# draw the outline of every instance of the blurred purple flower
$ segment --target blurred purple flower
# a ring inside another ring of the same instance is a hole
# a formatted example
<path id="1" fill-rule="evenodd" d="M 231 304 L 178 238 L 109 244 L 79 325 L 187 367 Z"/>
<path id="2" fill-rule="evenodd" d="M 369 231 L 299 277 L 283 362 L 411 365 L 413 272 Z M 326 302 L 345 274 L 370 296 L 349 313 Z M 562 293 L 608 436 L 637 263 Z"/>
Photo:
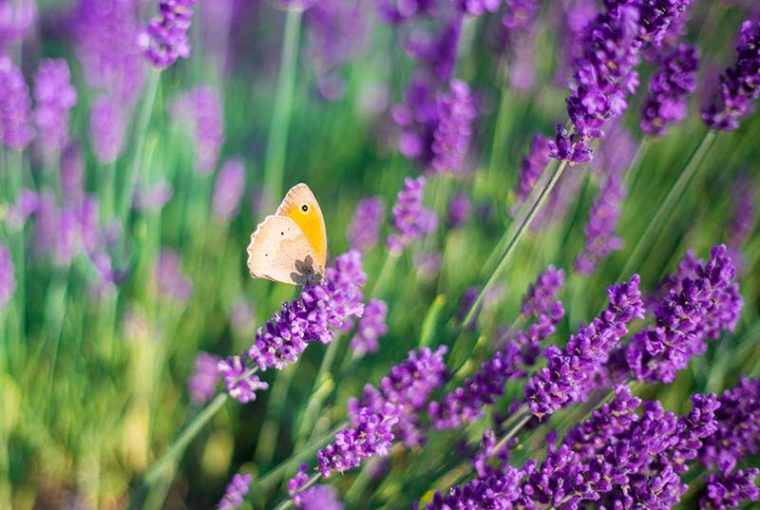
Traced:
<path id="1" fill-rule="evenodd" d="M 192 294 L 193 288 L 191 280 L 181 271 L 179 255 L 173 249 L 163 249 L 160 254 L 154 270 L 154 277 L 157 287 L 160 296 L 176 301 L 183 304 L 189 300 Z"/>
<path id="2" fill-rule="evenodd" d="M 737 129 L 740 121 L 754 110 L 754 102 L 760 95 L 760 53 L 757 49 L 760 45 L 760 20 L 747 20 L 742 24 L 736 49 L 737 53 L 737 59 L 735 65 L 725 70 L 720 77 L 720 91 L 702 111 L 702 119 L 710 129 L 729 131 Z"/>
<path id="3" fill-rule="evenodd" d="M 424 510 L 443 510 L 500 509 L 536 508 L 532 506 L 518 504 L 522 495 L 521 486 L 522 473 L 514 467 L 506 466 L 504 470 L 499 471 L 483 478 L 477 478 L 464 484 L 452 488 L 444 494 L 436 492 L 431 502 L 426 506 Z"/>
<path id="4" fill-rule="evenodd" d="M 476 103 L 469 86 L 464 82 L 455 79 L 450 85 L 448 93 L 438 98 L 437 123 L 433 132 L 433 137 L 431 146 L 432 156 L 428 169 L 433 173 L 462 172 L 465 158 L 469 148 L 470 139 L 473 133 L 473 124 L 478 112 Z"/>
<path id="5" fill-rule="evenodd" d="M 140 33 L 137 42 L 145 57 L 156 69 L 165 69 L 172 65 L 178 58 L 189 58 L 191 49 L 187 33 L 190 27 L 195 4 L 195 0 L 159 0 L 158 4 L 159 10 L 159 15 L 151 20 L 145 30 Z"/>
<path id="6" fill-rule="evenodd" d="M 386 324 L 386 319 L 388 308 L 384 301 L 377 299 L 372 299 L 366 304 L 364 314 L 359 322 L 356 332 L 350 343 L 353 353 L 355 357 L 361 357 L 368 353 L 376 353 L 379 347 L 378 343 L 378 339 L 387 333 L 388 328 Z"/>
<path id="7" fill-rule="evenodd" d="M 621 213 L 622 202 L 626 194 L 620 175 L 610 174 L 605 180 L 590 210 L 588 223 L 584 226 L 585 244 L 583 251 L 576 257 L 575 268 L 580 274 L 587 275 L 593 274 L 602 262 L 612 253 L 619 250 L 622 246 L 622 239 L 616 235 L 617 222 Z"/>
<path id="8" fill-rule="evenodd" d="M 78 145 L 74 143 L 70 143 L 64 149 L 60 158 L 60 179 L 61 193 L 64 203 L 79 204 L 82 202 L 84 196 L 85 180 L 85 170 L 83 161 L 81 151 Z"/>
<path id="9" fill-rule="evenodd" d="M 217 510 L 234 510 L 242 506 L 245 496 L 248 494 L 253 475 L 245 473 L 237 473 L 232 478 L 225 491 L 225 493 L 217 506 Z"/>
<path id="10" fill-rule="evenodd" d="M 132 202 L 132 206 L 137 210 L 144 211 L 156 211 L 162 209 L 171 199 L 174 193 L 173 187 L 166 180 L 160 180 L 149 185 L 141 186 L 135 189 Z"/>
<path id="11" fill-rule="evenodd" d="M 231 397 L 242 403 L 247 403 L 256 400 L 256 392 L 260 390 L 264 390 L 268 389 L 268 384 L 260 380 L 257 375 L 247 373 L 252 369 L 248 368 L 240 356 L 231 356 L 218 362 L 217 369 L 218 373 L 223 376 L 226 389 Z"/>
<path id="12" fill-rule="evenodd" d="M 700 499 L 700 508 L 704 510 L 727 510 L 742 507 L 745 502 L 760 500 L 760 491 L 755 482 L 760 472 L 759 468 L 750 468 L 730 473 L 715 473 L 710 475 L 705 479 L 706 493 L 704 497 Z"/>
<path id="13" fill-rule="evenodd" d="M 433 15 L 441 3 L 441 0 L 376 0 L 378 11 L 382 20 L 388 23 L 396 24 L 418 18 Z"/>
<path id="14" fill-rule="evenodd" d="M 0 311 L 4 310 L 8 305 L 15 291 L 16 287 L 15 270 L 10 252 L 6 246 L 0 244 Z"/>
<path id="15" fill-rule="evenodd" d="M 546 167 L 551 161 L 547 147 L 548 140 L 541 134 L 536 134 L 533 138 L 529 152 L 522 161 L 520 175 L 516 187 L 516 201 L 512 209 L 512 214 L 515 215 L 526 200 L 535 187 L 538 180 Z"/>
<path id="16" fill-rule="evenodd" d="M 751 178 L 747 174 L 742 174 L 737 179 L 733 187 L 733 216 L 728 227 L 728 236 L 727 243 L 730 256 L 737 266 L 737 270 L 741 273 L 744 268 L 743 263 L 742 247 L 749 238 L 754 228 L 757 214 L 756 198 L 757 194 L 757 189 Z"/>
<path id="17" fill-rule="evenodd" d="M 214 396 L 219 378 L 218 364 L 220 360 L 217 356 L 204 352 L 200 352 L 196 357 L 193 372 L 188 381 L 188 388 L 192 401 L 197 405 L 201 405 L 207 402 Z"/>
<path id="18" fill-rule="evenodd" d="M 564 87 L 570 85 L 575 61 L 583 56 L 583 43 L 586 26 L 595 19 L 597 12 L 597 3 L 593 0 L 567 0 L 552 3 L 552 21 L 557 27 L 557 34 L 561 39 L 557 46 L 558 54 L 558 66 L 555 79 L 556 83 Z"/>
<path id="19" fill-rule="evenodd" d="M 204 175 L 214 171 L 219 153 L 225 138 L 222 105 L 221 99 L 217 90 L 209 86 L 197 86 L 182 93 L 170 106 L 171 114 L 178 123 L 190 126 L 196 147 L 197 168 L 200 173 Z"/>
<path id="20" fill-rule="evenodd" d="M 571 336 L 563 351 L 553 345 L 544 350 L 544 356 L 547 360 L 547 367 L 536 372 L 525 384 L 525 397 L 531 412 L 538 418 L 542 418 L 572 402 L 583 399 L 592 387 L 593 377 L 608 360 L 610 352 L 616 347 L 620 339 L 628 333 L 628 323 L 637 318 L 643 318 L 644 310 L 639 289 L 639 276 L 634 274 L 629 281 L 611 286 L 607 290 L 609 301 L 607 309 L 594 319 L 589 326 L 580 325 L 577 334 Z"/>
<path id="21" fill-rule="evenodd" d="M 90 114 L 90 133 L 93 151 L 99 162 L 103 164 L 114 163 L 122 152 L 125 136 L 125 114 L 119 101 L 108 97 L 100 97 L 92 103 Z"/>
<path id="22" fill-rule="evenodd" d="M 36 106 L 34 113 L 34 119 L 37 130 L 37 140 L 46 151 L 59 150 L 64 147 L 68 140 L 69 112 L 77 102 L 77 92 L 71 83 L 69 67 L 65 59 L 47 59 L 42 62 L 36 76 L 34 91 Z"/>
<path id="23" fill-rule="evenodd" d="M 649 94 L 642 109 L 641 129 L 646 134 L 652 136 L 660 136 L 666 133 L 669 126 L 686 118 L 688 111 L 688 95 L 696 90 L 696 75 L 699 64 L 699 50 L 697 46 L 682 44 L 666 56 L 660 65 L 660 69 L 650 78 Z"/>
<path id="24" fill-rule="evenodd" d="M 11 228 L 15 230 L 21 229 L 32 214 L 36 213 L 40 203 L 38 194 L 27 188 L 22 188 L 19 194 L 16 202 L 10 209 L 5 217 L 4 222 Z"/>
<path id="25" fill-rule="evenodd" d="M 743 304 L 737 285 L 732 283 L 735 275 L 735 268 L 723 244 L 711 249 L 711 257 L 707 264 L 697 263 L 693 270 L 681 275 L 679 279 L 671 282 L 665 298 L 659 303 L 655 312 L 655 325 L 638 332 L 633 336 L 625 350 L 625 356 L 632 376 L 640 381 L 672 383 L 678 371 L 686 367 L 692 357 L 706 352 L 706 339 L 716 339 L 724 329 L 732 331 L 740 314 Z"/>
<path id="26" fill-rule="evenodd" d="M 216 218 L 221 221 L 227 222 L 234 218 L 238 211 L 240 205 L 240 201 L 245 191 L 245 181 L 246 173 L 245 164 L 242 159 L 235 158 L 225 161 L 218 174 L 215 184 L 212 201 L 212 209 Z"/>
<path id="27" fill-rule="evenodd" d="M 393 225 L 395 233 L 388 236 L 387 245 L 392 254 L 400 255 L 407 246 L 414 241 L 423 237 L 432 232 L 437 227 L 437 217 L 434 211 L 423 208 L 423 200 L 425 181 L 424 177 L 413 178 L 407 177 L 404 182 L 404 186 L 398 194 L 397 201 L 392 210 L 393 216 Z"/>
<path id="28" fill-rule="evenodd" d="M 385 214 L 385 205 L 380 197 L 376 196 L 372 196 L 360 200 L 356 207 L 353 218 L 346 232 L 346 237 L 352 250 L 353 249 L 365 253 L 374 247 L 379 241 L 381 225 Z"/>
<path id="29" fill-rule="evenodd" d="M 243 299 L 239 299 L 233 306 L 229 318 L 232 329 L 239 334 L 249 334 L 253 331 L 254 321 L 254 308 L 252 304 Z"/>
<path id="30" fill-rule="evenodd" d="M 473 206 L 471 201 L 468 195 L 459 191 L 453 195 L 449 203 L 448 212 L 448 224 L 449 228 L 454 229 L 458 228 L 468 222 L 472 214 Z"/>
<path id="31" fill-rule="evenodd" d="M 534 283 L 529 286 L 522 303 L 521 310 L 521 314 L 525 317 L 533 317 L 537 319 L 542 315 L 552 314 L 555 306 L 558 301 L 557 297 L 558 293 L 565 283 L 565 275 L 563 269 L 556 269 L 553 265 L 549 265 L 543 273 L 539 274 Z"/>
<path id="32" fill-rule="evenodd" d="M 674 31 L 679 30 L 681 26 L 679 20 L 684 18 L 685 13 L 691 3 L 691 0 L 642 0 L 639 4 L 641 15 L 640 21 L 642 28 L 641 40 L 650 46 L 659 47 L 667 36 Z"/>
<path id="33" fill-rule="evenodd" d="M 29 90 L 20 71 L 9 57 L 0 54 L 0 138 L 7 147 L 14 150 L 23 150 L 34 137 L 34 131 L 31 126 L 31 103 L 29 95 Z"/>
<path id="34" fill-rule="evenodd" d="M 409 38 L 403 44 L 406 52 L 419 63 L 421 73 L 430 81 L 440 85 L 445 85 L 451 83 L 453 77 L 463 20 L 462 16 L 456 14 L 445 19 L 442 24 L 438 24 L 432 34 L 420 27 L 416 27 Z"/>
<path id="35" fill-rule="evenodd" d="M 35 0 L 0 0 L 0 49 L 12 43 L 24 40 L 29 30 L 36 23 L 38 12 Z"/>
<path id="36" fill-rule="evenodd" d="M 326 485 L 316 485 L 307 489 L 300 494 L 300 504 L 295 506 L 302 510 L 343 510 L 344 507 L 338 497 L 337 491 L 332 486 Z"/>

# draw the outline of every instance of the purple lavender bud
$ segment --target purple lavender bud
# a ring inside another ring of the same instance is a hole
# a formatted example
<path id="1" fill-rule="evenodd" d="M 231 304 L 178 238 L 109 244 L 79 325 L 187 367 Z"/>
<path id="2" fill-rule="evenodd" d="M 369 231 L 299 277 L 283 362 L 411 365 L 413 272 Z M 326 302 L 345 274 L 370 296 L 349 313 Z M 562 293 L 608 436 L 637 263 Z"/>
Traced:
<path id="1" fill-rule="evenodd" d="M 432 232 L 438 226 L 436 212 L 423 208 L 423 200 L 425 180 L 423 176 L 415 179 L 407 177 L 404 182 L 404 188 L 398 193 L 397 201 L 392 210 L 393 216 L 393 226 L 396 232 L 387 237 L 387 246 L 393 255 L 400 255 L 406 247 L 414 241 Z"/>
<path id="2" fill-rule="evenodd" d="M 224 131 L 222 104 L 218 91 L 209 86 L 198 86 L 186 91 L 170 105 L 170 110 L 172 115 L 178 123 L 190 125 L 196 146 L 197 169 L 202 174 L 207 174 L 213 171 L 225 136 Z"/>
<path id="3" fill-rule="evenodd" d="M 186 303 L 192 295 L 193 287 L 191 280 L 181 271 L 179 255 L 174 250 L 168 249 L 163 249 L 160 254 L 154 270 L 154 278 L 157 285 L 158 292 L 160 296 L 170 299 L 182 304 Z"/>
<path id="4" fill-rule="evenodd" d="M 318 341 L 324 344 L 330 343 L 335 338 L 331 328 L 341 328 L 353 317 L 360 317 L 363 311 L 361 287 L 367 279 L 361 268 L 361 257 L 358 251 L 350 251 L 336 258 L 334 266 L 327 269 L 324 282 L 304 288 L 299 299 L 289 303 L 283 303 L 281 312 L 276 314 L 262 327 L 258 329 L 254 343 L 247 352 L 247 359 L 262 370 L 274 368 L 281 369 L 298 359 L 310 342 Z"/>
<path id="5" fill-rule="evenodd" d="M 441 346 L 435 351 L 426 348 L 410 352 L 407 360 L 391 368 L 388 375 L 381 380 L 378 390 L 366 384 L 361 400 L 351 399 L 348 404 L 350 421 L 356 426 L 360 421 L 362 413 L 366 411 L 377 414 L 383 414 L 388 406 L 398 406 L 397 424 L 393 427 L 393 433 L 399 435 L 407 447 L 418 446 L 426 442 L 419 423 L 419 412 L 427 406 L 429 394 L 444 383 L 447 376 L 447 370 L 442 358 L 447 350 L 445 346 Z"/>
<path id="6" fill-rule="evenodd" d="M 395 24 L 410 20 L 414 18 L 432 15 L 434 11 L 438 6 L 440 0 L 377 0 L 377 8 L 380 15 L 381 19 L 387 23 Z"/>
<path id="7" fill-rule="evenodd" d="M 589 213 L 589 219 L 584 229 L 586 239 L 583 252 L 579 254 L 575 262 L 575 270 L 584 275 L 590 275 L 594 273 L 602 262 L 612 253 L 619 250 L 622 246 L 622 239 L 616 235 L 616 227 L 621 211 L 621 204 L 626 195 L 626 191 L 619 176 L 610 174 L 606 179 Z"/>
<path id="8" fill-rule="evenodd" d="M 84 194 L 85 180 L 85 171 L 80 148 L 77 144 L 68 144 L 61 154 L 61 160 L 60 181 L 62 198 L 64 203 L 78 204 L 82 202 Z"/>
<path id="9" fill-rule="evenodd" d="M 258 376 L 254 374 L 246 374 L 249 370 L 244 363 L 240 356 L 233 356 L 226 359 L 220 360 L 217 365 L 217 371 L 223 377 L 226 389 L 231 397 L 242 403 L 247 403 L 256 400 L 256 392 L 260 390 L 265 390 L 269 388 L 267 382 L 262 382 Z"/>
<path id="10" fill-rule="evenodd" d="M 379 347 L 378 343 L 378 339 L 387 333 L 388 328 L 386 324 L 386 316 L 388 311 L 388 307 L 384 301 L 377 299 L 372 299 L 367 303 L 363 316 L 359 322 L 356 333 L 352 339 L 350 344 L 355 357 L 361 357 L 368 353 L 376 353 Z"/>
<path id="11" fill-rule="evenodd" d="M 558 35 L 561 39 L 557 48 L 559 53 L 558 62 L 558 69 L 556 74 L 555 81 L 562 86 L 568 86 L 571 78 L 575 61 L 583 56 L 583 43 L 586 26 L 594 20 L 597 14 L 597 6 L 595 0 L 574 0 L 568 4 L 563 2 L 552 3 L 552 18 L 556 26 Z"/>
<path id="12" fill-rule="evenodd" d="M 36 22 L 38 13 L 36 2 L 32 0 L 11 1 L 7 0 L 0 0 L 0 48 L 15 42 L 24 40 L 29 30 Z"/>
<path id="13" fill-rule="evenodd" d="M 642 0 L 639 5 L 641 16 L 640 22 L 642 27 L 642 34 L 641 39 L 651 46 L 658 47 L 662 44 L 663 40 L 671 33 L 680 29 L 679 20 L 683 18 L 685 13 L 692 0 Z"/>
<path id="14" fill-rule="evenodd" d="M 524 475 L 516 468 L 508 466 L 503 471 L 497 472 L 485 478 L 478 478 L 463 485 L 452 488 L 445 496 L 437 491 L 432 500 L 424 510 L 508 509 L 524 507 L 519 504 L 522 494 L 521 480 Z"/>
<path id="15" fill-rule="evenodd" d="M 31 104 L 29 96 L 29 91 L 22 74 L 10 58 L 4 55 L 0 55 L 0 138 L 7 147 L 14 150 L 23 150 L 34 136 L 34 131 L 31 126 Z"/>
<path id="16" fill-rule="evenodd" d="M 15 270 L 10 252 L 6 246 L 0 244 L 0 311 L 4 310 L 8 305 L 15 291 L 16 285 Z"/>
<path id="17" fill-rule="evenodd" d="M 449 92 L 438 100 L 437 124 L 433 133 L 433 138 L 431 146 L 432 158 L 429 164 L 429 170 L 433 173 L 442 173 L 449 172 L 458 173 L 463 170 L 464 159 L 467 154 L 471 137 L 473 132 L 473 124 L 478 112 L 477 105 L 468 85 L 464 82 L 457 80 L 451 82 Z"/>
<path id="18" fill-rule="evenodd" d="M 307 473 L 309 468 L 307 464 L 301 464 L 297 473 L 287 483 L 288 493 L 296 504 L 300 503 L 299 493 L 309 480 L 309 477 Z"/>
<path id="19" fill-rule="evenodd" d="M 472 202 L 467 194 L 459 192 L 454 194 L 449 202 L 448 213 L 448 224 L 449 228 L 454 229 L 458 228 L 468 222 L 473 210 Z"/>
<path id="20" fill-rule="evenodd" d="M 632 320 L 644 317 L 644 310 L 639 289 L 639 276 L 634 274 L 628 282 L 614 285 L 608 288 L 609 303 L 607 309 L 594 319 L 589 326 L 580 325 L 578 333 L 572 336 L 562 351 L 554 346 L 548 347 L 544 353 L 549 365 L 536 373 L 526 382 L 525 395 L 530 410 L 536 417 L 541 418 L 556 411 L 570 402 L 574 402 L 583 399 L 591 388 L 593 375 L 607 362 L 610 353 L 628 331 L 628 325 Z"/>
<path id="21" fill-rule="evenodd" d="M 455 2 L 456 6 L 462 13 L 477 16 L 487 13 L 493 13 L 497 12 L 500 6 L 500 0 L 456 0 Z"/>
<path id="22" fill-rule="evenodd" d="M 92 104 L 90 115 L 90 132 L 93 151 L 99 162 L 103 164 L 113 163 L 118 158 L 122 151 L 125 137 L 125 115 L 120 106 L 119 102 L 113 98 L 107 97 L 101 97 Z"/>
<path id="23" fill-rule="evenodd" d="M 234 510 L 242 506 L 245 496 L 248 494 L 253 475 L 245 473 L 238 473 L 233 476 L 231 481 L 228 485 L 222 498 L 217 506 L 218 510 Z"/>
<path id="24" fill-rule="evenodd" d="M 440 271 L 442 263 L 442 254 L 438 251 L 433 250 L 431 251 L 420 251 L 414 254 L 413 259 L 413 264 L 421 281 L 429 281 L 438 275 Z"/>
<path id="25" fill-rule="evenodd" d="M 563 269 L 556 269 L 553 265 L 549 265 L 546 270 L 537 277 L 535 282 L 528 289 L 523 300 L 521 309 L 521 313 L 524 317 L 528 317 L 532 316 L 537 318 L 543 315 L 551 315 L 557 302 L 557 295 L 559 291 L 563 286 L 565 282 L 565 275 Z"/>
<path id="26" fill-rule="evenodd" d="M 246 334 L 250 334 L 253 330 L 254 324 L 254 309 L 253 305 L 244 299 L 239 299 L 233 306 L 229 316 L 229 320 L 233 331 L 241 335 Z"/>
<path id="27" fill-rule="evenodd" d="M 702 119 L 710 129 L 729 131 L 737 129 L 741 120 L 754 110 L 754 102 L 760 95 L 760 53 L 757 49 L 760 45 L 760 21 L 748 20 L 742 24 L 737 45 L 737 60 L 734 66 L 727 69 L 720 77 L 720 93 L 714 97 L 709 105 L 702 110 Z"/>
<path id="28" fill-rule="evenodd" d="M 40 203 L 39 196 L 33 191 L 27 188 L 22 188 L 16 202 L 8 212 L 4 220 L 9 227 L 15 230 L 21 229 L 32 214 L 36 213 Z"/>
<path id="29" fill-rule="evenodd" d="M 68 142 L 69 112 L 77 102 L 77 93 L 71 83 L 69 67 L 65 59 L 47 59 L 42 62 L 38 71 L 35 82 L 34 91 L 36 106 L 34 117 L 38 135 L 37 139 L 45 151 L 60 150 Z"/>
<path id="30" fill-rule="evenodd" d="M 500 30 L 497 36 L 499 47 L 507 50 L 511 50 L 517 57 L 517 46 L 525 39 L 530 37 L 534 31 L 540 7 L 538 0 L 506 0 L 504 14 L 501 19 Z"/>
<path id="31" fill-rule="evenodd" d="M 377 413 L 364 406 L 351 418 L 353 426 L 336 433 L 335 441 L 317 452 L 318 468 L 323 477 L 328 477 L 335 472 L 342 472 L 359 466 L 363 460 L 376 456 L 386 456 L 394 438 L 393 428 L 398 421 L 403 406 L 397 404 L 385 403 Z"/>
<path id="32" fill-rule="evenodd" d="M 218 174 L 214 189 L 212 201 L 212 209 L 217 219 L 224 222 L 230 221 L 236 215 L 238 211 L 241 199 L 245 190 L 245 163 L 240 159 L 230 159 L 224 163 Z"/>
<path id="33" fill-rule="evenodd" d="M 749 379 L 742 377 L 736 386 L 723 392 L 719 397 L 720 407 L 716 412 L 717 430 L 705 440 L 699 454 L 699 461 L 708 468 L 717 468 L 723 472 L 732 472 L 743 458 L 756 455 L 760 449 L 760 378 Z"/>
<path id="34" fill-rule="evenodd" d="M 650 78 L 649 94 L 642 109 L 641 129 L 646 134 L 652 136 L 660 136 L 666 133 L 669 126 L 686 118 L 688 111 L 688 94 L 693 93 L 696 88 L 696 74 L 699 64 L 699 50 L 697 46 L 682 44 L 663 59 L 658 71 Z"/>
<path id="35" fill-rule="evenodd" d="M 360 200 L 356 207 L 353 218 L 346 232 L 346 237 L 350 245 L 351 249 L 366 253 L 376 245 L 379 241 L 381 225 L 385 214 L 385 206 L 381 198 L 377 196 L 373 196 Z"/>
<path id="36" fill-rule="evenodd" d="M 132 205 L 136 210 L 143 211 L 157 211 L 161 209 L 170 201 L 173 196 L 174 190 L 171 184 L 164 180 L 144 186 L 138 187 L 135 191 L 133 196 Z"/>
<path id="37" fill-rule="evenodd" d="M 193 372 L 188 382 L 188 389 L 192 400 L 197 406 L 206 403 L 214 396 L 219 378 L 218 365 L 221 360 L 217 356 L 204 352 L 200 352 L 196 357 Z"/>
<path id="38" fill-rule="evenodd" d="M 522 161 L 520 175 L 516 188 L 516 201 L 512 209 L 512 213 L 516 214 L 520 206 L 524 204 L 550 160 L 547 144 L 548 140 L 542 134 L 536 134 L 532 140 L 531 147 L 529 152 Z"/>
<path id="39" fill-rule="evenodd" d="M 742 507 L 746 502 L 760 500 L 760 491 L 755 482 L 760 471 L 757 467 L 730 473 L 716 473 L 708 476 L 705 481 L 707 487 L 705 496 L 700 499 L 700 508 L 704 510 L 727 510 Z"/>
<path id="40" fill-rule="evenodd" d="M 301 510 L 343 510 L 344 507 L 338 497 L 337 491 L 332 486 L 326 485 L 316 485 L 304 491 L 300 495 L 300 504 L 296 506 Z"/>
<path id="41" fill-rule="evenodd" d="M 159 15 L 151 20 L 146 28 L 138 37 L 138 44 L 146 59 L 157 69 L 165 69 L 172 65 L 178 58 L 189 58 L 191 49 L 187 33 L 190 28 L 195 0 L 159 0 Z"/>
<path id="42" fill-rule="evenodd" d="M 733 217 L 728 229 L 728 242 L 729 250 L 733 259 L 739 262 L 737 256 L 739 256 L 741 247 L 749 238 L 753 230 L 757 213 L 756 198 L 756 187 L 748 175 L 742 174 L 736 181 L 733 188 L 734 198 Z"/>
<path id="43" fill-rule="evenodd" d="M 724 244 L 712 248 L 710 261 L 704 265 L 698 262 L 692 274 L 686 274 L 678 281 L 674 281 L 665 298 L 660 302 L 655 311 L 655 326 L 640 331 L 634 335 L 626 349 L 626 360 L 633 376 L 640 381 L 647 381 L 672 383 L 678 371 L 686 367 L 692 357 L 706 352 L 706 339 L 716 339 L 723 330 L 732 331 L 738 319 L 743 303 L 736 284 L 731 283 L 735 274 L 735 268 L 728 256 Z"/>
<path id="44" fill-rule="evenodd" d="M 440 84 L 447 84 L 451 82 L 455 65 L 463 20 L 462 16 L 456 14 L 449 17 L 437 33 L 432 36 L 420 31 L 416 32 L 406 41 L 405 48 L 408 54 L 413 58 L 417 60 L 434 81 Z"/>

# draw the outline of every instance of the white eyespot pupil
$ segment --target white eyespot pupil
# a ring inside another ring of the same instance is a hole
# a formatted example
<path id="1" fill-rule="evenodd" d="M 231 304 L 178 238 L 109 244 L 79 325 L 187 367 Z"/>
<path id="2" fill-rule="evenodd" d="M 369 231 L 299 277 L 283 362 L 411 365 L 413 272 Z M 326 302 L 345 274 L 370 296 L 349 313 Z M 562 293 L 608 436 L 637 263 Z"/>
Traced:
<path id="1" fill-rule="evenodd" d="M 303 212 L 307 212 L 308 210 L 308 205 L 304 204 L 303 204 L 301 208 Z"/>

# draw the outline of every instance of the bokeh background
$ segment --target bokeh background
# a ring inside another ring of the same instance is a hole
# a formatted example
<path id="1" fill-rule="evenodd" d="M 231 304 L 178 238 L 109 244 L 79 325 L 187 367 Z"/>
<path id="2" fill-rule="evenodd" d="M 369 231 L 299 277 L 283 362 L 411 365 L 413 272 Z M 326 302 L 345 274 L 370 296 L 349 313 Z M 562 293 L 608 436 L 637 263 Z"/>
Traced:
<path id="1" fill-rule="evenodd" d="M 441 14 L 420 15 L 389 24 L 377 0 L 317 0 L 304 11 L 265 0 L 197 1 L 189 33 L 190 53 L 165 70 L 155 70 L 140 51 L 138 36 L 159 8 L 153 0 L 0 0 L 0 50 L 26 80 L 34 112 L 51 95 L 71 113 L 65 137 L 51 143 L 38 134 L 20 149 L 4 144 L 0 161 L 0 243 L 9 250 L 0 283 L 0 508 L 125 509 L 146 472 L 204 407 L 193 400 L 187 385 L 199 351 L 227 357 L 251 345 L 256 328 L 300 291 L 294 287 L 250 278 L 244 260 L 250 234 L 292 184 L 307 182 L 325 213 L 331 257 L 349 249 L 346 233 L 359 199 L 377 195 L 385 205 L 379 244 L 364 254 L 365 290 L 388 304 L 387 329 L 377 352 L 358 357 L 349 349 L 350 332 L 339 336 L 325 371 L 326 346 L 313 345 L 294 366 L 262 376 L 271 386 L 248 405 L 227 401 L 151 489 L 143 508 L 213 508 L 234 472 L 252 472 L 254 481 L 245 508 L 272 508 L 287 495 L 283 484 L 302 460 L 313 463 L 312 443 L 346 419 L 345 402 L 420 345 L 449 345 L 449 367 L 469 374 L 492 352 L 495 335 L 516 320 L 524 290 L 548 264 L 565 269 L 568 281 L 561 295 L 567 311 L 554 339 L 561 345 L 579 322 L 589 321 L 606 300 L 605 287 L 634 271 L 641 275 L 643 289 L 653 290 L 690 248 L 701 258 L 717 243 L 729 243 L 739 266 L 738 280 L 746 303 L 735 332 L 725 334 L 670 385 L 638 385 L 637 393 L 683 413 L 693 392 L 720 392 L 744 375 L 760 375 L 758 304 L 760 243 L 751 213 L 740 239 L 734 238 L 736 217 L 754 209 L 760 157 L 760 117 L 751 115 L 735 132 L 719 132 L 666 220 L 657 224 L 635 260 L 630 259 L 656 211 L 706 135 L 698 108 L 710 99 L 715 76 L 734 61 L 736 34 L 742 21 L 757 13 L 755 2 L 693 0 L 682 38 L 700 46 L 702 62 L 687 118 L 662 137 L 644 139 L 639 126 L 641 106 L 658 56 L 643 59 L 639 92 L 607 138 L 598 141 L 594 162 L 569 168 L 483 304 L 478 329 L 452 351 L 461 302 L 468 288 L 484 284 L 490 254 L 513 224 L 517 182 L 535 133 L 552 136 L 556 122 L 566 122 L 568 39 L 598 6 L 591 0 L 539 2 L 534 26 L 505 43 L 503 17 L 515 7 L 508 1 L 492 13 L 463 17 L 452 75 L 469 85 L 477 114 L 458 168 L 433 173 L 407 154 L 397 113 L 410 83 L 441 49 L 432 44 L 450 20 Z M 484 422 L 465 429 L 432 434 L 424 448 L 395 450 L 388 460 L 333 479 L 347 508 L 404 508 L 439 486 L 459 442 L 480 437 Z M 591 207 L 610 166 L 629 167 L 617 230 L 621 244 L 590 276 L 574 270 Z M 406 177 L 426 175 L 425 205 L 438 214 L 438 227 L 398 257 L 390 257 L 384 241 L 391 228 L 391 207 Z M 70 70 L 71 91 L 54 80 L 47 91 L 39 84 L 46 59 L 63 59 Z M 526 434 L 519 459 L 543 447 L 544 433 Z M 549 425 L 562 430 L 584 415 L 570 410 Z M 5 73 L 0 93 L 9 97 L 19 90 Z M 462 219 L 449 217 L 452 200 L 464 201 Z M 505 402 L 522 391 L 520 383 L 508 386 Z M 699 486 L 685 496 L 684 509 L 693 506 Z"/>

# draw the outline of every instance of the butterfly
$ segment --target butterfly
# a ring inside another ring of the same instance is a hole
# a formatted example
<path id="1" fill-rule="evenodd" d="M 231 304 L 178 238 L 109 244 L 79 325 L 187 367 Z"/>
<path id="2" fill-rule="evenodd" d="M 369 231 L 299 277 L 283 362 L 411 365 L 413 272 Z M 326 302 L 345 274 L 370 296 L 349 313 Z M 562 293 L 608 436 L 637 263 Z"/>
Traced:
<path id="1" fill-rule="evenodd" d="M 257 227 L 251 238 L 247 251 L 248 255 L 247 264 L 253 278 L 263 278 L 284 283 L 301 285 L 320 282 L 324 274 L 327 254 L 327 240 L 324 220 L 319 204 L 307 184 L 300 183 L 289 190 L 274 215 L 267 216 Z"/>

